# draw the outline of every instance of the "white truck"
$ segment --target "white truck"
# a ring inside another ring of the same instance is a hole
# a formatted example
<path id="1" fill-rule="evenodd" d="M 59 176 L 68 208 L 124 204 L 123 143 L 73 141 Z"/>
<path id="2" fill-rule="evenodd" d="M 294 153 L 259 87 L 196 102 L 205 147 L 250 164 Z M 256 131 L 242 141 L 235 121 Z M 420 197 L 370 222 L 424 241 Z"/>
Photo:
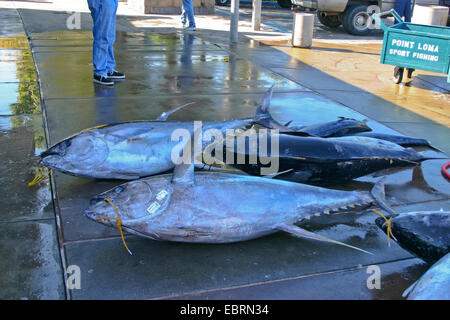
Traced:
<path id="1" fill-rule="evenodd" d="M 382 12 L 387 11 L 393 8 L 395 4 L 395 0 L 291 0 L 292 4 L 308 10 L 317 10 L 317 16 L 320 22 L 326 26 L 333 28 L 339 27 L 342 23 L 343 28 L 349 33 L 356 35 L 364 35 L 370 32 L 372 28 L 371 28 L 370 24 L 375 22 L 370 17 L 370 15 L 376 12 Z"/>

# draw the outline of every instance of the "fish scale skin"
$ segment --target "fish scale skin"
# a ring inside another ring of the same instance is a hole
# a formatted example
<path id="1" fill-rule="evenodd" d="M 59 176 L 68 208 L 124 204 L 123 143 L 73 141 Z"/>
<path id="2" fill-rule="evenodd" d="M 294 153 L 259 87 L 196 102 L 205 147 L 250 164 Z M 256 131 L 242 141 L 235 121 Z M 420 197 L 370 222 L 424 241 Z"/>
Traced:
<path id="1" fill-rule="evenodd" d="M 338 182 L 350 180 L 388 168 L 401 167 L 409 167 L 419 165 L 425 158 L 420 154 L 392 143 L 371 138 L 359 137 L 327 138 L 300 137 L 284 135 L 278 135 L 279 151 L 278 155 L 279 171 L 291 171 L 277 177 L 285 180 L 308 183 L 321 182 Z M 245 160 L 231 165 L 245 172 L 254 175 L 260 175 L 261 168 L 267 167 L 259 161 L 255 164 L 250 161 L 259 150 L 255 148 L 250 149 L 249 137 L 241 137 L 244 139 L 233 145 L 224 147 L 224 158 L 229 152 L 235 160 L 241 158 Z M 245 141 L 245 147 L 242 151 L 237 148 L 238 143 L 243 144 Z M 275 139 L 272 135 L 268 140 Z"/>
<path id="2" fill-rule="evenodd" d="M 161 191 L 170 188 L 170 200 L 160 206 L 166 206 L 162 212 L 155 211 L 152 215 L 145 215 L 148 204 L 148 198 L 142 206 L 137 205 L 131 210 L 111 190 L 98 197 L 107 197 L 111 194 L 111 200 L 116 206 L 121 214 L 123 226 L 136 234 L 160 240 L 189 242 L 222 243 L 247 240 L 276 232 L 276 226 L 282 223 L 293 223 L 307 216 L 331 208 L 337 208 L 356 203 L 371 203 L 372 197 L 366 192 L 332 190 L 284 181 L 247 176 L 205 172 L 198 172 L 195 176 L 195 187 L 171 184 L 170 175 L 162 177 L 158 176 L 139 180 L 144 182 L 152 188 L 151 197 Z M 113 211 L 108 204 L 100 202 L 86 210 L 86 215 L 92 219 L 112 215 Z M 133 181 L 123 185 L 137 183 Z M 140 216 L 133 221 L 133 216 Z M 123 199 L 127 198 L 122 194 Z M 113 222 L 108 223 L 113 226 Z"/>
<path id="3" fill-rule="evenodd" d="M 415 283 L 411 287 L 406 290 L 410 292 L 402 294 L 407 296 L 408 300 L 450 300 L 450 292 L 449 288 L 450 280 L 450 253 L 448 253 L 437 262 Z"/>
<path id="4" fill-rule="evenodd" d="M 192 135 L 194 128 L 194 122 L 138 121 L 98 127 L 91 130 L 85 130 L 78 134 L 66 139 L 50 148 L 41 155 L 41 164 L 68 174 L 84 177 L 106 179 L 123 179 L 130 180 L 168 171 L 174 167 L 171 157 L 172 149 L 181 142 L 171 140 L 172 133 L 178 129 L 187 130 Z M 209 129 L 218 129 L 224 136 L 227 130 L 232 129 L 249 128 L 253 123 L 252 119 L 209 122 L 202 123 L 203 132 Z M 204 141 L 202 147 L 204 148 L 210 142 Z M 87 148 L 90 153 L 84 154 Z M 63 156 L 56 155 L 60 152 Z M 76 147 L 73 151 L 69 151 Z M 64 147 L 69 142 L 68 146 Z"/>

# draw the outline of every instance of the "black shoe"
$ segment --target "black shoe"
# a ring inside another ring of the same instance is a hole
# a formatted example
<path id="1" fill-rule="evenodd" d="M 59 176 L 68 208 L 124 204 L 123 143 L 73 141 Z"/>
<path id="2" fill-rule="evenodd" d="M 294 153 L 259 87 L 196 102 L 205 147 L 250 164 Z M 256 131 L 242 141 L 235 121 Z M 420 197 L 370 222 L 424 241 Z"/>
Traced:
<path id="1" fill-rule="evenodd" d="M 95 84 L 96 83 L 103 85 L 110 86 L 114 85 L 114 82 L 110 78 L 94 74 L 93 80 Z"/>
<path id="2" fill-rule="evenodd" d="M 125 79 L 125 74 L 122 73 L 114 70 L 114 71 L 108 73 L 107 75 L 109 79 Z"/>

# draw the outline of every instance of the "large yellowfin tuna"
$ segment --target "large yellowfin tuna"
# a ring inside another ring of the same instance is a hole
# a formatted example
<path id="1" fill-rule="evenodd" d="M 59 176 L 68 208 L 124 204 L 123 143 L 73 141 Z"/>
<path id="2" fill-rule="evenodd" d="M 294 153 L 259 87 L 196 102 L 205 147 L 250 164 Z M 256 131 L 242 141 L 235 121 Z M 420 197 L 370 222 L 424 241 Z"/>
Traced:
<path id="1" fill-rule="evenodd" d="M 45 166 L 72 175 L 92 178 L 133 180 L 142 177 L 160 173 L 173 169 L 175 165 L 171 159 L 171 151 L 178 145 L 179 141 L 171 141 L 172 133 L 178 129 L 188 130 L 192 134 L 194 130 L 194 122 L 175 122 L 165 121 L 170 113 L 179 109 L 163 114 L 157 121 L 140 121 L 120 123 L 101 126 L 85 130 L 77 134 L 67 138 L 53 146 L 41 154 L 41 163 Z M 281 126 L 272 118 L 269 112 L 269 106 L 272 93 L 271 87 L 263 97 L 253 118 L 202 123 L 203 130 L 215 129 L 219 131 L 225 136 L 227 129 L 246 129 L 255 124 L 260 124 L 266 126 Z"/>

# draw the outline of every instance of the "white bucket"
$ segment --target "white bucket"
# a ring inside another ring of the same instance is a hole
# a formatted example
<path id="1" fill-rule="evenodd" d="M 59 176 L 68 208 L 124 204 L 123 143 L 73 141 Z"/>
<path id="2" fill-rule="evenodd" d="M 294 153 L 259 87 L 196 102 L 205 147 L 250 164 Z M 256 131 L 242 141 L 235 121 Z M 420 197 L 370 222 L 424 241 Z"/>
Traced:
<path id="1" fill-rule="evenodd" d="M 309 48 L 312 46 L 313 31 L 314 21 L 314 14 L 308 13 L 300 12 L 294 14 L 293 28 L 292 37 L 292 44 L 294 47 Z"/>

